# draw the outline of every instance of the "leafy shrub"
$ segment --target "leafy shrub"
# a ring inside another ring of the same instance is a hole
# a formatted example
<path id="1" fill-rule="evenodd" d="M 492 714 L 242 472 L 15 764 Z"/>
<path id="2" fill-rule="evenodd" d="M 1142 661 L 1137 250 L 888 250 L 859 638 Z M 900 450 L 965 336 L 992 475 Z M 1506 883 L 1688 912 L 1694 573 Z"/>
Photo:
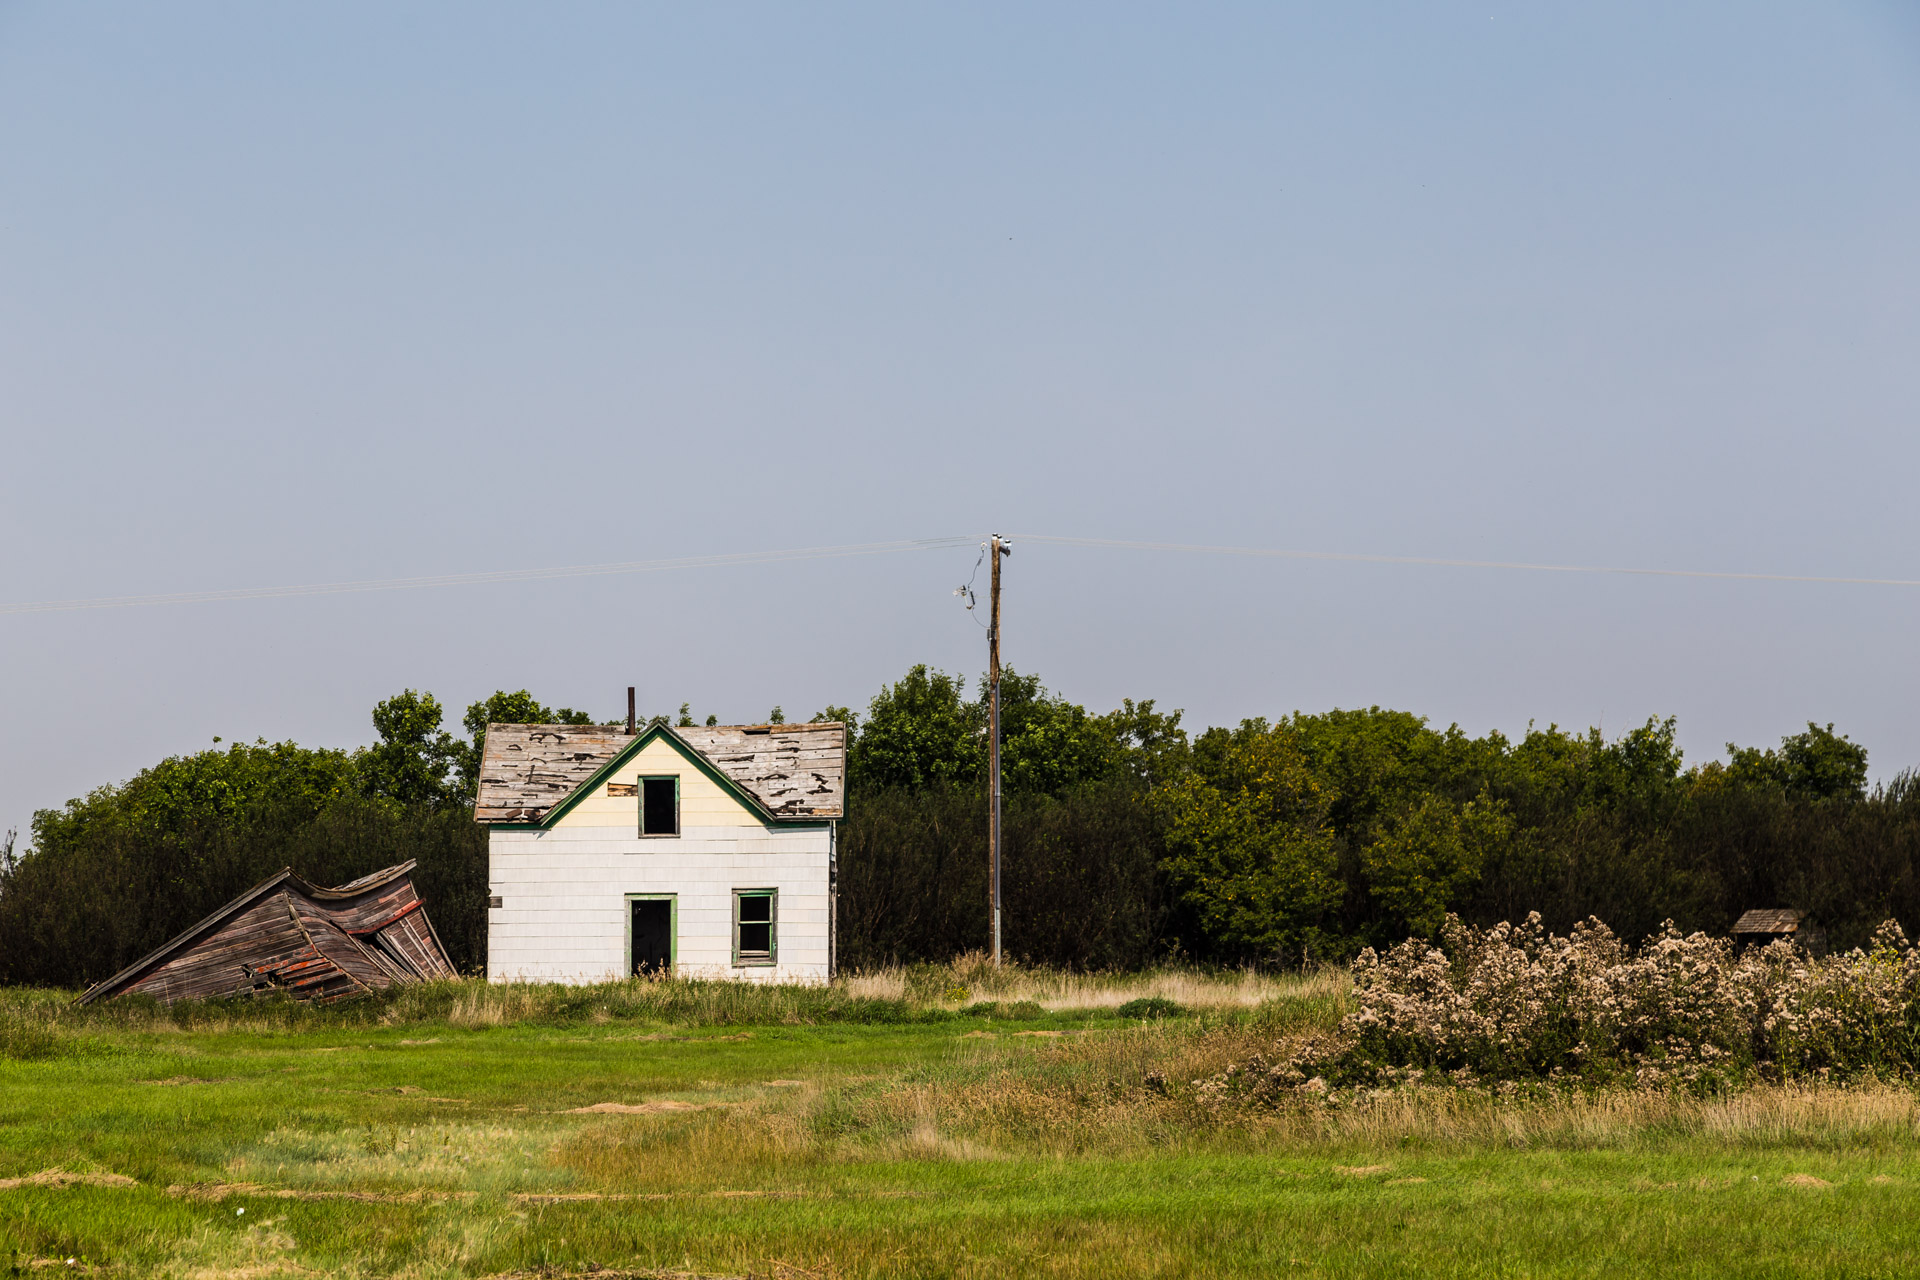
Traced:
<path id="1" fill-rule="evenodd" d="M 974 1003 L 960 1012 L 965 1016 L 1017 1020 L 1027 1020 L 1045 1017 L 1045 1008 L 1031 999 L 1013 1002 L 983 1001 Z"/>
<path id="2" fill-rule="evenodd" d="M 1183 1016 L 1187 1011 L 1175 1001 L 1159 996 L 1135 998 L 1119 1006 L 1115 1011 L 1116 1015 L 1123 1018 L 1151 1020 Z"/>

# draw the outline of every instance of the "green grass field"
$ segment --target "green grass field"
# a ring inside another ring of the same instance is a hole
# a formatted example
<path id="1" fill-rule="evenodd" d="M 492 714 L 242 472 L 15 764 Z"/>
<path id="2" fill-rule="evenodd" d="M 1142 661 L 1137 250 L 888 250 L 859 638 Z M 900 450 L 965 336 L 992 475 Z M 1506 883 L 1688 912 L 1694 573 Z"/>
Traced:
<path id="1" fill-rule="evenodd" d="M 451 985 L 382 1004 L 318 1012 L 282 1006 L 70 1011 L 54 993 L 0 992 L 0 1261 L 25 1274 L 67 1269 L 200 1277 L 643 1273 L 733 1276 L 1898 1276 L 1920 1272 L 1920 1110 L 1907 1089 L 1759 1090 L 1717 1101 L 1631 1093 L 1506 1105 L 1481 1095 L 1398 1095 L 1333 1113 L 1250 1114 L 1209 1108 L 1190 1083 L 1303 1026 L 1336 1020 L 1344 998 L 1338 979 L 1208 981 L 1179 974 L 1127 983 L 1030 976 L 993 991 L 974 973 L 863 978 L 824 993 L 639 983 L 572 991 Z M 1182 996 L 1183 1015 L 1149 1022 L 1117 1015 L 1124 996 Z"/>

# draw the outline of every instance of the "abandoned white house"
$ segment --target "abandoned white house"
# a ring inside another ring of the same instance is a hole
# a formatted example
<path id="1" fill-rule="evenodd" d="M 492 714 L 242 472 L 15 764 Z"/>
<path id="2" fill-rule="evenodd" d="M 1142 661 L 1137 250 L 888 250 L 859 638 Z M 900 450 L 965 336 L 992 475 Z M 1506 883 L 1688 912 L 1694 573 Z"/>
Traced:
<path id="1" fill-rule="evenodd" d="M 770 981 L 826 981 L 833 971 L 835 824 L 844 811 L 845 727 L 839 723 L 675 728 L 657 720 L 633 733 L 620 726 L 493 724 L 486 731 L 474 816 L 489 828 L 490 894 L 487 971 L 491 979 L 583 982 L 649 972 Z"/>

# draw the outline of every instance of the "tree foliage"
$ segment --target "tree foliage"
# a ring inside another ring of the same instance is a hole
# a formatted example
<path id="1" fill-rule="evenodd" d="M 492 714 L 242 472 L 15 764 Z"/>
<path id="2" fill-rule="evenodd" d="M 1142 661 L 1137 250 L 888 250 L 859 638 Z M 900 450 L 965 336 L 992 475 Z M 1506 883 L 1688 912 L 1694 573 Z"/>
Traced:
<path id="1" fill-rule="evenodd" d="M 910 669 L 900 680 L 883 688 L 871 701 L 864 726 L 850 751 L 849 790 L 915 789 L 978 781 L 984 769 L 977 723 L 965 701 L 963 684 L 953 677 L 920 664 Z"/>
<path id="2" fill-rule="evenodd" d="M 1168 771 L 1168 763 L 1185 749 L 1179 713 L 1156 713 L 1153 702 L 1126 702 L 1121 710 L 1100 717 L 1046 689 L 1040 678 L 1003 667 L 1001 687 L 1001 736 L 1003 785 L 1007 791 L 1054 794 L 1079 784 L 1126 775 L 1148 782 Z M 862 723 L 843 708 L 831 708 L 831 717 L 857 722 L 858 732 L 850 762 L 851 784 L 858 789 L 983 784 L 988 766 L 989 688 L 985 675 L 970 699 L 963 679 L 918 664 L 873 698 Z"/>
<path id="3" fill-rule="evenodd" d="M 1462 805 L 1431 791 L 1391 820 L 1361 849 L 1360 860 L 1370 893 L 1389 931 L 1405 935 L 1435 936 L 1453 905 L 1461 901 L 1482 876 L 1485 865 L 1497 855 L 1511 833 L 1512 823 L 1502 803 L 1485 795 Z"/>
<path id="4" fill-rule="evenodd" d="M 406 690 L 377 704 L 372 714 L 375 742 L 356 751 L 303 747 L 291 742 L 234 743 L 165 759 L 127 780 L 35 814 L 28 853 L 0 859 L 0 981 L 79 985 L 109 975 L 268 876 L 287 866 L 320 883 L 340 883 L 397 862 L 418 859 L 415 879 L 456 964 L 469 969 L 485 961 L 486 835 L 472 820 L 468 745 L 443 730 L 440 703 L 430 694 Z M 468 710 L 468 729 L 484 726 L 516 712 L 541 721 L 553 714 L 523 692 L 498 694 Z"/>
<path id="5" fill-rule="evenodd" d="M 1195 744 L 1191 771 L 1163 787 L 1161 798 L 1168 815 L 1166 871 L 1182 903 L 1193 912 L 1199 935 L 1208 948 L 1271 961 L 1326 952 L 1330 915 L 1343 896 L 1334 835 L 1326 822 L 1332 797 L 1313 772 L 1295 730 L 1252 719 L 1233 731 L 1209 730 Z"/>
<path id="6" fill-rule="evenodd" d="M 1859 800 L 1865 796 L 1868 772 L 1866 749 L 1833 732 L 1831 722 L 1824 728 L 1809 721 L 1806 732 L 1783 737 L 1780 750 L 1744 748 L 1728 743 L 1729 763 L 1723 767 L 1714 761 L 1705 777 L 1740 785 L 1773 788 L 1790 795 L 1823 800 Z"/>
<path id="7" fill-rule="evenodd" d="M 407 690 L 376 705 L 372 718 L 379 740 L 363 752 L 358 762 L 366 794 L 406 804 L 443 804 L 455 798 L 450 777 L 460 755 L 460 743 L 442 727 L 442 710 L 435 696 Z"/>
<path id="8" fill-rule="evenodd" d="M 1291 964 L 1438 933 L 1449 913 L 1481 926 L 1539 911 L 1546 927 L 1565 930 L 1596 914 L 1633 939 L 1674 921 L 1685 930 L 1723 931 L 1747 907 L 1789 905 L 1813 911 L 1838 946 L 1853 945 L 1889 916 L 1920 925 L 1920 781 L 1909 773 L 1869 791 L 1865 749 L 1817 723 L 1767 749 L 1729 746 L 1726 758 L 1687 768 L 1670 719 L 1653 718 L 1617 737 L 1531 725 L 1518 739 L 1437 728 L 1415 714 L 1373 707 L 1252 720 L 1188 737 L 1180 713 L 1131 699 L 1098 714 L 1049 690 L 1035 674 L 1005 670 L 1002 687 L 1005 940 L 1013 956 L 1079 967 L 1125 967 L 1176 954 L 1224 963 Z M 406 689 L 373 708 L 371 743 L 351 752 L 256 740 L 169 757 L 125 781 L 36 814 L 25 851 L 0 842 L 0 981 L 75 985 L 113 972 L 284 865 L 335 884 L 410 857 L 442 938 L 463 968 L 485 961 L 487 838 L 470 813 L 488 723 L 592 723 L 586 713 L 544 705 L 524 688 L 472 703 L 456 736 L 432 694 Z M 832 705 L 813 717 L 849 725 L 849 809 L 839 831 L 839 952 L 843 965 L 941 959 L 988 942 L 986 686 L 921 665 L 881 688 L 863 711 Z"/>
<path id="9" fill-rule="evenodd" d="M 542 704 L 524 688 L 515 692 L 498 691 L 483 700 L 470 704 L 463 717 L 462 723 L 469 740 L 455 745 L 452 761 L 457 774 L 458 795 L 470 803 L 476 792 L 480 762 L 484 749 L 486 727 L 490 724 L 566 724 L 585 725 L 595 723 L 587 713 L 569 708 L 550 709 Z M 684 718 L 687 708 L 684 703 L 681 709 Z"/>

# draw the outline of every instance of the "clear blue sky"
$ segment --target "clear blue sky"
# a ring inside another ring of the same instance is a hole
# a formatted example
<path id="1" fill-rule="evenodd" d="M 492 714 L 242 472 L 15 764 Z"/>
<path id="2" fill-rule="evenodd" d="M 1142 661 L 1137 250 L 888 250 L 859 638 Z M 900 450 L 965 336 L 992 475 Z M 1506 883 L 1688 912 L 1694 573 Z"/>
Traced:
<path id="1" fill-rule="evenodd" d="M 427 574 L 1009 531 L 1435 556 L 1919 578 L 1920 17 L 1901 3 L 1467 4 L 551 5 L 0 4 L 0 603 Z M 1691 759 L 1830 719 L 1870 748 L 1878 777 L 1920 760 L 1920 591 L 1236 560 L 1026 545 L 1009 562 L 1008 656 L 1094 709 L 1151 696 L 1203 723 L 1380 702 L 1480 731 L 1677 716 Z M 956 549 L 871 559 L 406 592 L 0 617 L 0 827 L 218 735 L 362 743 L 374 700 L 411 685 L 455 707 L 502 686 L 613 715 L 634 683 L 647 705 L 746 719 L 864 701 L 914 660 L 977 672 L 984 645 L 951 596 L 974 554 Z"/>

